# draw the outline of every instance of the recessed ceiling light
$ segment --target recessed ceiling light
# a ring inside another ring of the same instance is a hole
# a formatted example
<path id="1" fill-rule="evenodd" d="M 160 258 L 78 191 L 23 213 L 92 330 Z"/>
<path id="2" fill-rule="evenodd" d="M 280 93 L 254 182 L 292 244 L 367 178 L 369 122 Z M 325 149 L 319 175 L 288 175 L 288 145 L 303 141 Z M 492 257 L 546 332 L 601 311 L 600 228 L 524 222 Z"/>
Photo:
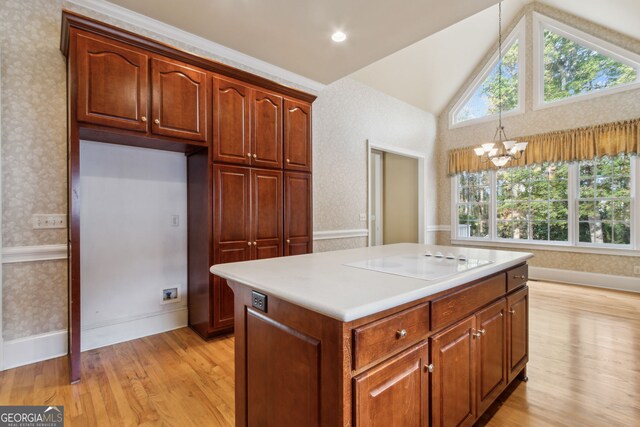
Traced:
<path id="1" fill-rule="evenodd" d="M 334 42 L 338 42 L 338 43 L 342 42 L 346 40 L 347 36 L 344 32 L 340 31 L 336 31 L 331 37 L 331 38 Z"/>

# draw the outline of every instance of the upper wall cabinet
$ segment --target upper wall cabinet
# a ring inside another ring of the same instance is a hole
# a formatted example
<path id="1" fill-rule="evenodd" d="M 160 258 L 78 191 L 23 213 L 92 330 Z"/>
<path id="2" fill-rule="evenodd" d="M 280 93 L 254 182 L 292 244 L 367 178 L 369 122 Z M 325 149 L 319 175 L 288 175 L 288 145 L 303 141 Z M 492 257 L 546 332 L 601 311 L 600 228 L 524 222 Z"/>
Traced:
<path id="1" fill-rule="evenodd" d="M 284 106 L 284 167 L 289 170 L 304 171 L 311 171 L 311 105 L 308 103 L 285 99 Z"/>
<path id="2" fill-rule="evenodd" d="M 78 34 L 77 43 L 78 121 L 93 124 L 149 133 L 155 135 L 200 142 L 207 142 L 207 75 L 205 71 L 177 61 L 155 56 L 122 43 L 98 36 Z M 147 113 L 151 100 L 151 116 Z M 149 63 L 151 70 L 151 80 L 149 80 Z"/>
<path id="3" fill-rule="evenodd" d="M 282 168 L 282 110 L 283 100 L 281 96 L 261 90 L 254 90 L 252 97 L 252 141 L 251 145 L 252 163 L 254 166 L 270 168 Z"/>
<path id="4" fill-rule="evenodd" d="M 251 164 L 250 135 L 249 131 L 250 121 L 250 88 L 238 82 L 216 77 L 213 81 L 214 93 L 214 106 L 213 110 L 214 121 L 213 126 L 214 130 L 213 159 L 216 161 L 247 165 Z"/>
<path id="5" fill-rule="evenodd" d="M 206 128 L 207 117 L 206 96 L 207 74 L 201 70 L 170 60 L 153 58 L 151 65 L 152 87 L 152 132 L 156 134 L 199 141 L 207 141 Z"/>
<path id="6" fill-rule="evenodd" d="M 142 51 L 111 40 L 95 36 L 88 37 L 79 33 L 77 40 L 77 117 L 79 121 L 143 132 L 147 132 L 148 84 L 148 64 L 149 56 Z"/>

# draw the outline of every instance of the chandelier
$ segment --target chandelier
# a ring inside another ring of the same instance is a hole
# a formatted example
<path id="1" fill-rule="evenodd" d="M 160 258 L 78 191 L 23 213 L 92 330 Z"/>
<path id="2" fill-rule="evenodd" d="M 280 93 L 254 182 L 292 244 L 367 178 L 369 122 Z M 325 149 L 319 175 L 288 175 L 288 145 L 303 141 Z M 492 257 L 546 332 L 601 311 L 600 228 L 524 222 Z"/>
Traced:
<path id="1" fill-rule="evenodd" d="M 502 111 L 503 107 L 502 90 L 502 79 L 503 75 L 502 70 L 503 61 L 502 50 L 502 1 L 499 2 L 499 11 L 498 52 L 499 56 L 498 69 L 498 110 L 499 122 L 492 142 L 483 144 L 473 150 L 480 158 L 483 163 L 490 161 L 498 168 L 505 166 L 511 159 L 517 160 L 521 158 L 527 146 L 528 142 L 520 142 L 513 140 L 509 140 L 506 135 L 502 121 Z"/>

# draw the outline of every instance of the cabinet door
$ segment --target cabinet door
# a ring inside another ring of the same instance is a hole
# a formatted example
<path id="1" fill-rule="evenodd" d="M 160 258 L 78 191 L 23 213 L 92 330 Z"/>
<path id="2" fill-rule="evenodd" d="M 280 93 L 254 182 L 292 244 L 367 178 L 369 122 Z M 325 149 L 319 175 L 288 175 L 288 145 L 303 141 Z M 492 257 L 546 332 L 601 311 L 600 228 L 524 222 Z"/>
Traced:
<path id="1" fill-rule="evenodd" d="M 142 51 L 108 39 L 96 36 L 88 37 L 78 33 L 77 38 L 77 117 L 78 121 L 130 130 L 147 132 L 147 107 L 149 87 L 148 80 L 148 56 Z"/>
<path id="2" fill-rule="evenodd" d="M 416 346 L 358 376 L 354 380 L 355 406 L 355 425 L 359 427 L 370 427 L 379 426 L 426 427 L 428 423 L 428 374 L 426 368 L 428 353 L 428 344 L 424 342 Z"/>
<path id="3" fill-rule="evenodd" d="M 252 96 L 252 163 L 254 166 L 281 169 L 282 165 L 282 97 L 271 93 L 255 90 Z"/>
<path id="4" fill-rule="evenodd" d="M 249 165 L 251 161 L 250 140 L 249 128 L 250 124 L 250 89 L 236 82 L 217 77 L 213 79 L 214 89 L 213 97 L 214 101 L 213 114 L 214 118 L 213 129 L 213 160 L 222 162 Z"/>
<path id="5" fill-rule="evenodd" d="M 283 252 L 282 248 L 283 220 L 282 172 L 257 169 L 251 169 L 252 215 L 252 228 L 253 250 L 252 259 L 262 259 L 282 256 Z"/>
<path id="6" fill-rule="evenodd" d="M 249 260 L 251 255 L 250 224 L 250 168 L 220 165 L 214 165 L 214 264 Z M 233 325 L 233 293 L 226 283 L 226 280 L 216 277 L 213 284 L 212 300 L 212 327 L 217 329 Z"/>
<path id="7" fill-rule="evenodd" d="M 475 317 L 470 317 L 431 338 L 431 347 L 433 368 L 431 397 L 432 401 L 432 426 L 471 426 L 476 418 L 476 346 L 473 334 L 475 326 Z"/>
<path id="8" fill-rule="evenodd" d="M 307 103 L 285 99 L 284 106 L 284 156 L 285 160 L 284 169 L 311 172 L 311 105 Z"/>
<path id="9" fill-rule="evenodd" d="M 523 289 L 507 297 L 508 312 L 507 315 L 508 320 L 507 322 L 508 338 L 507 342 L 508 354 L 507 358 L 508 380 L 509 382 L 519 374 L 525 366 L 528 361 L 528 287 Z"/>
<path id="10" fill-rule="evenodd" d="M 284 209 L 284 237 L 285 241 L 284 246 L 284 252 L 285 256 L 312 253 L 312 190 L 311 175 L 306 173 L 284 172 L 284 178 L 285 182 L 284 189 L 285 194 Z"/>
<path id="11" fill-rule="evenodd" d="M 207 138 L 207 109 L 206 94 L 207 74 L 203 71 L 175 61 L 153 58 L 151 64 L 152 86 L 152 132 L 156 134 L 205 142 Z"/>
<path id="12" fill-rule="evenodd" d="M 476 316 L 476 324 L 480 336 L 476 339 L 478 360 L 477 366 L 478 392 L 478 413 L 482 413 L 495 399 L 503 391 L 507 384 L 507 374 L 506 370 L 507 348 L 506 299 L 503 298 L 496 303 L 479 312 Z"/>

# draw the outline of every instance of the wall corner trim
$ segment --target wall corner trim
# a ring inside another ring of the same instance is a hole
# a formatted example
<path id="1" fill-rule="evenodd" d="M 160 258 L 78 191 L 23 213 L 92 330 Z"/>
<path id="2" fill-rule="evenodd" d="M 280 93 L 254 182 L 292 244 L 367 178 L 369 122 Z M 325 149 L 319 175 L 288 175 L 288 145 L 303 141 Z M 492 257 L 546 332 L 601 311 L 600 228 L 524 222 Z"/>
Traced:
<path id="1" fill-rule="evenodd" d="M 13 247 L 6 247 L 2 248 L 2 264 L 54 260 L 67 259 L 68 249 L 66 244 L 55 244 L 53 245 L 25 246 Z"/>
<path id="2" fill-rule="evenodd" d="M 293 72 L 214 42 L 165 23 L 103 0 L 67 0 L 67 2 L 111 17 L 128 24 L 136 26 L 177 41 L 245 66 L 268 76 L 278 77 L 292 83 L 319 93 L 326 85 Z"/>
<path id="3" fill-rule="evenodd" d="M 594 287 L 635 292 L 640 292 L 640 282 L 636 277 L 620 276 L 578 271 L 529 266 L 529 278 L 535 280 L 550 281 L 568 284 Z"/>

